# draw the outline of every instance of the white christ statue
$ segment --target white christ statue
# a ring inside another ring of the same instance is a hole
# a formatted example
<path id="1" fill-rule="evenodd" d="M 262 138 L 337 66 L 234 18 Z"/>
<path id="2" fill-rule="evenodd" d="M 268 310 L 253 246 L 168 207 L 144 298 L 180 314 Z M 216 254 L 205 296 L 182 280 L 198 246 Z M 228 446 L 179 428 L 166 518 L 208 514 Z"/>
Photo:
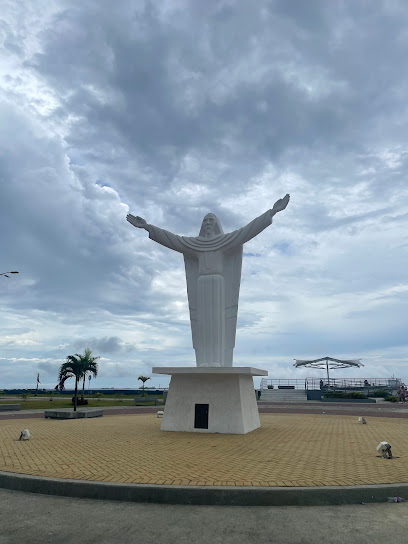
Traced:
<path id="1" fill-rule="evenodd" d="M 243 249 L 243 244 L 249 241 L 270 225 L 275 214 L 285 209 L 290 199 L 289 194 L 277 201 L 273 207 L 241 229 L 225 234 L 217 217 L 211 213 L 204 216 L 199 235 L 195 237 L 180 236 L 148 223 L 142 218 L 127 214 L 127 221 L 136 227 L 147 230 L 151 239 L 166 247 L 181 253 L 184 257 L 193 346 L 195 350 L 197 366 L 217 367 L 224 366 L 232 366 L 235 343 Z"/>

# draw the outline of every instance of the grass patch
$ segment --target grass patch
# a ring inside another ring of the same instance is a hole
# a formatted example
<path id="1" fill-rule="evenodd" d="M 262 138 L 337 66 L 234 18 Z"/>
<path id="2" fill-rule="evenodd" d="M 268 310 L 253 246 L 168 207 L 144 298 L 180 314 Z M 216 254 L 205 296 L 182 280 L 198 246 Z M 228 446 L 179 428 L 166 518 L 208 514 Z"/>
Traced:
<path id="1" fill-rule="evenodd" d="M 151 396 L 155 398 L 162 399 L 164 395 L 157 393 L 159 394 L 153 393 L 150 395 L 147 391 L 143 397 L 142 393 L 137 394 L 133 393 L 132 394 L 116 393 L 99 393 L 100 398 L 111 399 L 129 399 L 133 400 L 134 398 L 147 398 Z M 98 398 L 98 393 L 89 393 L 85 392 L 85 398 Z M 64 394 L 60 396 L 65 396 Z M 72 392 L 71 395 L 72 397 Z"/>
<path id="2" fill-rule="evenodd" d="M 55 397 L 51 400 L 25 400 L 6 401 L 0 400 L 0 405 L 9 404 L 20 404 L 22 410 L 36 410 L 73 408 L 73 405 L 71 401 L 71 397 L 64 399 Z M 97 408 L 102 407 L 125 406 L 134 406 L 133 398 L 125 400 L 119 401 L 106 400 L 104 399 L 99 400 L 95 399 L 88 399 L 88 403 L 87 407 L 92 407 Z"/>

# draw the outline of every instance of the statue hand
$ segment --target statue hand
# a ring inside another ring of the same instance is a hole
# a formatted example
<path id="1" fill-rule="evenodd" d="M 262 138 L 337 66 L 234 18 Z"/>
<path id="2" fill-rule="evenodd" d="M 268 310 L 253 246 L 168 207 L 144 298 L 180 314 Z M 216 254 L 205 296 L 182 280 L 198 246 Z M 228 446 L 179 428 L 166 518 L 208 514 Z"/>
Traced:
<path id="1" fill-rule="evenodd" d="M 283 198 L 278 200 L 274 205 L 272 211 L 272 216 L 279 212 L 284 210 L 287 206 L 289 202 L 290 198 L 290 196 L 289 194 L 285 194 L 287 195 Z"/>
<path id="2" fill-rule="evenodd" d="M 129 223 L 130 223 L 134 226 L 139 228 L 143 228 L 147 230 L 147 222 L 142 218 L 138 216 L 135 216 L 131 214 L 128 214 L 126 218 Z"/>

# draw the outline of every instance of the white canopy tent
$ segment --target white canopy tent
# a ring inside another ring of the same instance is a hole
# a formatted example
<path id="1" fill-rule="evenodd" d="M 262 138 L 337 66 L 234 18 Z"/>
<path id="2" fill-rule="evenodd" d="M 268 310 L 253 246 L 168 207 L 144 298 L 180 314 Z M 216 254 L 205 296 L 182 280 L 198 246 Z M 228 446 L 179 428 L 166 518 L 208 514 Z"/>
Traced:
<path id="1" fill-rule="evenodd" d="M 327 372 L 327 379 L 329 385 L 329 369 L 345 368 L 354 367 L 359 367 L 364 366 L 360 359 L 344 360 L 337 359 L 327 356 L 325 357 L 313 360 L 305 360 L 295 359 L 295 362 L 293 366 L 297 367 L 318 368 L 322 369 L 326 368 Z"/>

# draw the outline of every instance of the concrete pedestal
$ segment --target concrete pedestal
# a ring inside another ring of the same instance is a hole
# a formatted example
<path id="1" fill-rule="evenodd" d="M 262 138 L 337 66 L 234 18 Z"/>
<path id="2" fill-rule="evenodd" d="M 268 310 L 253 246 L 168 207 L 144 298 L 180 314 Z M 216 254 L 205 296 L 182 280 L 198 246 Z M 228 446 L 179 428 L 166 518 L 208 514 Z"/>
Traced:
<path id="1" fill-rule="evenodd" d="M 103 417 L 104 413 L 104 409 L 92 408 L 82 408 L 81 410 L 73 411 L 73 409 L 52 409 L 44 411 L 44 417 L 54 419 L 75 419 L 86 418 Z"/>
<path id="2" fill-rule="evenodd" d="M 155 367 L 151 371 L 156 374 L 168 374 L 172 376 L 168 393 L 161 429 L 165 431 L 175 431 L 232 434 L 245 434 L 259 427 L 260 422 L 253 381 L 253 376 L 268 376 L 268 371 L 247 367 Z"/>

